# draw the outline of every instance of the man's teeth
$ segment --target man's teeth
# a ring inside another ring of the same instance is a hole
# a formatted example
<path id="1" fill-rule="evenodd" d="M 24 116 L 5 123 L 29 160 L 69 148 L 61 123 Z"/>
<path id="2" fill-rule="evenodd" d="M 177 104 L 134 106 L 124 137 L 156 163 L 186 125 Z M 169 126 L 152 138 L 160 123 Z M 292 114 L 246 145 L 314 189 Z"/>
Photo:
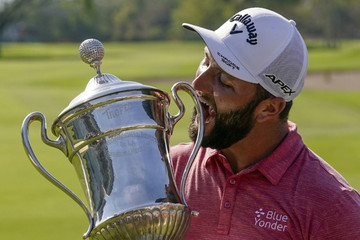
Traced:
<path id="1" fill-rule="evenodd" d="M 215 111 L 213 107 L 209 106 L 208 111 L 210 116 L 213 117 L 215 116 Z"/>
<path id="2" fill-rule="evenodd" d="M 203 103 L 204 115 L 205 119 L 205 123 L 209 123 L 210 122 L 214 119 L 215 115 L 215 111 L 213 107 L 205 103 Z"/>

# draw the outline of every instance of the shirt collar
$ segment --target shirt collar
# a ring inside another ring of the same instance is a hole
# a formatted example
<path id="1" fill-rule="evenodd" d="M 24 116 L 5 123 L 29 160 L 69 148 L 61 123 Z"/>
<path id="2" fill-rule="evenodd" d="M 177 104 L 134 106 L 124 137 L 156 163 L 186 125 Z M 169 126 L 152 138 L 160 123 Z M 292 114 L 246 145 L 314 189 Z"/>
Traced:
<path id="1" fill-rule="evenodd" d="M 289 121 L 288 122 L 289 133 L 280 144 L 272 153 L 272 154 L 267 157 L 261 161 L 257 165 L 257 169 L 274 185 L 278 184 L 278 183 L 289 167 L 295 160 L 298 156 L 305 145 L 304 144 L 301 137 L 297 132 L 297 125 Z"/>
<path id="2" fill-rule="evenodd" d="M 274 185 L 278 184 L 278 183 L 288 168 L 295 160 L 305 145 L 304 144 L 300 136 L 297 132 L 297 127 L 295 123 L 288 121 L 288 126 L 289 132 L 287 135 L 277 148 L 270 155 L 259 162 L 240 172 L 241 174 L 245 174 L 257 170 L 260 172 Z M 208 164 L 211 159 L 215 160 L 215 156 L 222 156 L 221 151 L 213 149 L 207 148 L 204 157 L 205 161 L 204 162 L 205 165 Z"/>

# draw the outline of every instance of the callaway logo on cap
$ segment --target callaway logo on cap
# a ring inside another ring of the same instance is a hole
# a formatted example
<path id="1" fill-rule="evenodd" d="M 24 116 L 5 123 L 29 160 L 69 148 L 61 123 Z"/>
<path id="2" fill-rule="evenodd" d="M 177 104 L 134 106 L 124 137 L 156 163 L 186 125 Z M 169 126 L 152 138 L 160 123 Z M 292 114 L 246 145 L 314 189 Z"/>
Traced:
<path id="1" fill-rule="evenodd" d="M 307 50 L 303 39 L 297 29 L 293 20 L 289 20 L 274 12 L 263 8 L 250 8 L 239 12 L 233 16 L 219 28 L 214 31 L 190 24 L 184 23 L 183 27 L 197 32 L 203 39 L 215 60 L 220 67 L 229 74 L 237 78 L 253 83 L 258 83 L 264 88 L 276 97 L 282 97 L 286 101 L 290 101 L 298 95 L 303 87 L 307 70 L 308 58 Z"/>

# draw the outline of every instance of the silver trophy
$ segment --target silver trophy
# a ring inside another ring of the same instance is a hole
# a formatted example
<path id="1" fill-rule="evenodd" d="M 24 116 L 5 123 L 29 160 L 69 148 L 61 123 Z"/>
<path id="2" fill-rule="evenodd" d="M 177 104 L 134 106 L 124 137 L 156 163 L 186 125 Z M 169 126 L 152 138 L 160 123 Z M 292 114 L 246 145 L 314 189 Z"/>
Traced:
<path id="1" fill-rule="evenodd" d="M 100 66 L 104 53 L 103 45 L 98 40 L 88 39 L 81 44 L 79 50 L 82 60 L 97 70 L 97 75 L 89 81 L 84 91 L 75 98 L 59 115 L 52 125 L 52 132 L 57 139 L 49 140 L 47 133 L 47 126 L 45 116 L 39 112 L 30 113 L 24 120 L 22 126 L 22 138 L 26 153 L 37 170 L 48 180 L 63 191 L 82 207 L 89 219 L 89 227 L 84 235 L 84 239 L 181 239 L 185 236 L 192 216 L 199 213 L 188 208 L 184 193 L 184 188 L 188 172 L 199 148 L 203 133 L 203 121 L 202 110 L 195 92 L 189 84 L 184 82 L 176 83 L 172 88 L 172 94 L 180 112 L 173 116 L 167 111 L 171 100 L 168 94 L 156 88 L 129 81 L 122 81 L 112 74 L 101 73 Z M 169 141 L 176 123 L 183 117 L 185 108 L 177 92 L 181 90 L 189 94 L 194 101 L 200 127 L 197 139 L 183 175 L 179 192 L 174 181 L 169 154 Z M 87 206 L 71 191 L 48 172 L 39 162 L 32 149 L 29 139 L 29 125 L 34 121 L 41 121 L 41 138 L 45 144 L 58 149 L 64 153 L 74 167 L 88 201 Z"/>

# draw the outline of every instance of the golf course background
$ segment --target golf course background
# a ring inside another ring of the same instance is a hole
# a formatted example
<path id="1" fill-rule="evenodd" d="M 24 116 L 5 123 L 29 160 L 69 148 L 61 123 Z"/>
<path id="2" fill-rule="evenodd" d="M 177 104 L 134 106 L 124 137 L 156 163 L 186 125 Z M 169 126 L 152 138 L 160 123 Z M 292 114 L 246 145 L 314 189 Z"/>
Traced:
<path id="1" fill-rule="evenodd" d="M 0 144 L 1 157 L 0 162 L 0 223 L 1 239 L 18 240 L 41 240 L 80 239 L 88 226 L 87 217 L 75 202 L 40 175 L 31 164 L 26 155 L 22 145 L 20 130 L 22 122 L 26 115 L 34 111 L 40 111 L 46 116 L 49 138 L 54 139 L 50 130 L 53 122 L 61 111 L 66 107 L 73 98 L 83 91 L 89 79 L 95 75 L 95 71 L 82 62 L 78 54 L 79 44 L 33 44 L 3 44 L 0 62 L 0 107 L 1 111 L 0 128 L 1 133 Z M 305 143 L 343 175 L 354 188 L 360 190 L 360 76 L 358 84 L 352 85 L 345 89 L 316 89 L 306 88 L 295 101 L 289 119 L 296 123 Z M 169 93 L 172 85 L 178 81 L 191 81 L 199 62 L 203 56 L 203 42 L 147 42 L 145 43 L 104 43 L 105 55 L 101 69 L 105 73 L 111 73 L 123 80 L 130 80 L 157 87 Z M 338 49 L 323 48 L 321 43 L 313 42 L 309 43 L 309 74 L 354 71 L 360 71 L 360 41 L 343 41 Z M 85 201 L 80 185 L 73 167 L 61 152 L 42 143 L 40 136 L 40 124 L 36 122 L 30 126 L 30 139 L 35 153 L 46 169 Z M 175 127 L 171 141 L 171 145 L 187 140 L 187 127 L 192 101 L 186 94 L 180 94 L 187 107 L 186 115 Z M 172 101 L 169 111 L 174 115 L 178 112 Z"/>

